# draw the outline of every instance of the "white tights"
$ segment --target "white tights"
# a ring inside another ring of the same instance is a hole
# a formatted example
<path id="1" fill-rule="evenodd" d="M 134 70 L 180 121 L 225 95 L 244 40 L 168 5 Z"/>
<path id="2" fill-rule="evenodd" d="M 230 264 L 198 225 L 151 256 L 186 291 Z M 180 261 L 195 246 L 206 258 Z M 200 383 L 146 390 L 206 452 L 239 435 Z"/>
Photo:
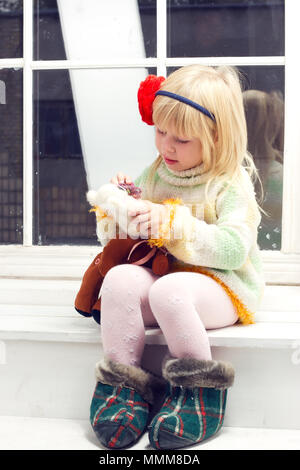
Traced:
<path id="1" fill-rule="evenodd" d="M 103 346 L 105 355 L 118 362 L 129 365 L 140 366 L 145 342 L 145 326 L 159 326 L 163 333 L 171 355 L 176 358 L 191 357 L 198 359 L 211 359 L 211 352 L 206 329 L 221 328 L 235 323 L 238 318 L 234 307 L 229 297 L 221 286 L 211 278 L 202 274 L 193 272 L 181 272 L 171 273 L 161 277 L 155 276 L 150 269 L 140 266 L 129 264 L 115 266 L 109 271 L 104 279 L 101 290 L 101 322 Z"/>

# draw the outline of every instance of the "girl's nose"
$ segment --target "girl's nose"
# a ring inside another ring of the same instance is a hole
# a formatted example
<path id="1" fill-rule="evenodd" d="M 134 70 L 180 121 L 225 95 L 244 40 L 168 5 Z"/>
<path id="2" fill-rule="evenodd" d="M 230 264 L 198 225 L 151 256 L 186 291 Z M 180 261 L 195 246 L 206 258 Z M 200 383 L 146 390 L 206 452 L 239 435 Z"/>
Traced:
<path id="1" fill-rule="evenodd" d="M 174 142 L 173 141 L 172 137 L 168 136 L 165 136 L 164 147 L 166 152 L 171 152 L 172 154 L 175 150 Z"/>

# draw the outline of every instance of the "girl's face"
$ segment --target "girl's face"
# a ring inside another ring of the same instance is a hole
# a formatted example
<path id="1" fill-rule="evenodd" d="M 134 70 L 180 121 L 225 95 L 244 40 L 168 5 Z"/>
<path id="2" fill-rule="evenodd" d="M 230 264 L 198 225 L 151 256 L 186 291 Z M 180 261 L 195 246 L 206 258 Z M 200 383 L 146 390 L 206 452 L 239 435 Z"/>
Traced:
<path id="1" fill-rule="evenodd" d="M 159 153 L 169 168 L 177 171 L 188 170 L 202 163 L 202 150 L 200 141 L 195 138 L 186 138 L 183 136 L 175 136 L 171 129 L 163 130 L 156 126 L 156 136 L 155 141 L 157 149 Z"/>

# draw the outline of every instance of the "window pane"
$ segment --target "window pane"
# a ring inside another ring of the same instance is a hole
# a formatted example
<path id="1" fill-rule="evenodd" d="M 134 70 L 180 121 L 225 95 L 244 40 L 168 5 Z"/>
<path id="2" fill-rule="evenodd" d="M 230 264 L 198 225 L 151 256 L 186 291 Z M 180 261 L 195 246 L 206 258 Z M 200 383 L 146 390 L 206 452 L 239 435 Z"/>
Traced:
<path id="1" fill-rule="evenodd" d="M 284 67 L 242 67 L 241 71 L 247 79 L 244 101 L 248 132 L 248 148 L 254 159 L 263 187 L 263 201 L 261 205 L 268 215 L 262 215 L 262 221 L 259 230 L 258 241 L 261 248 L 267 250 L 281 250 L 282 193 L 283 189 L 283 161 L 284 139 Z M 258 199 L 261 195 L 261 186 L 257 182 L 256 189 Z"/>
<path id="2" fill-rule="evenodd" d="M 228 2 L 221 0 L 168 0 L 168 56 L 173 57 L 189 57 L 230 56 L 261 56 L 284 55 L 284 0 L 235 0 Z"/>
<path id="3" fill-rule="evenodd" d="M 60 71 L 34 72 L 34 136 L 36 144 L 34 148 L 34 176 L 35 180 L 34 189 L 34 240 L 34 244 L 81 243 L 88 244 L 95 239 L 95 224 L 85 199 L 87 186 L 81 147 L 70 82 L 69 71 Z"/>
<path id="4" fill-rule="evenodd" d="M 23 56 L 23 0 L 0 1 L 0 59 L 7 58 L 19 58 Z"/>
<path id="5" fill-rule="evenodd" d="M 284 117 L 284 67 L 251 66 L 253 67 L 239 67 L 242 82 L 244 102 L 247 122 L 248 140 L 248 149 L 254 159 L 263 188 L 261 190 L 261 185 L 258 181 L 255 188 L 259 205 L 268 215 L 262 214 L 262 220 L 258 232 L 258 242 L 261 249 L 268 250 L 281 250 L 282 202 L 283 176 Z M 168 74 L 177 69 L 168 67 Z"/>
<path id="6" fill-rule="evenodd" d="M 156 0 L 84 0 L 35 0 L 34 37 L 34 56 L 36 60 L 71 60 L 86 59 L 104 61 L 108 59 L 114 59 L 139 58 L 156 56 Z"/>
<path id="7" fill-rule="evenodd" d="M 23 79 L 22 70 L 6 69 L 0 70 L 0 243 L 7 244 L 12 243 L 21 244 L 23 237 L 23 187 L 22 183 L 23 171 L 23 166 L 22 159 L 23 155 L 22 144 L 23 137 L 22 122 L 23 117 L 22 94 Z"/>
<path id="8" fill-rule="evenodd" d="M 137 101 L 137 91 L 140 81 L 146 77 L 148 70 L 142 69 L 83 69 L 67 71 L 59 70 L 34 71 L 34 129 L 36 145 L 34 151 L 35 179 L 34 244 L 96 244 L 95 215 L 89 212 L 90 207 L 86 201 L 86 193 L 88 189 L 95 189 L 107 182 L 120 170 L 134 178 L 156 157 L 153 128 L 142 123 L 139 115 Z"/>

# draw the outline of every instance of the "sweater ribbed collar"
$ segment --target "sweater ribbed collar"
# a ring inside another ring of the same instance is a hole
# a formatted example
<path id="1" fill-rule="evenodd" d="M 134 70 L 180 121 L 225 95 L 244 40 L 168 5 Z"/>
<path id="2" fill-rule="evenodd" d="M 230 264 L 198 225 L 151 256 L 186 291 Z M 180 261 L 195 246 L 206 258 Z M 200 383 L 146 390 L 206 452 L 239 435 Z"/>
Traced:
<path id="1" fill-rule="evenodd" d="M 161 179 L 168 183 L 172 185 L 179 186 L 192 186 L 202 184 L 207 182 L 207 175 L 203 169 L 204 165 L 203 163 L 197 166 L 187 170 L 178 171 L 169 169 L 163 159 L 160 165 L 157 170 L 157 172 Z"/>

